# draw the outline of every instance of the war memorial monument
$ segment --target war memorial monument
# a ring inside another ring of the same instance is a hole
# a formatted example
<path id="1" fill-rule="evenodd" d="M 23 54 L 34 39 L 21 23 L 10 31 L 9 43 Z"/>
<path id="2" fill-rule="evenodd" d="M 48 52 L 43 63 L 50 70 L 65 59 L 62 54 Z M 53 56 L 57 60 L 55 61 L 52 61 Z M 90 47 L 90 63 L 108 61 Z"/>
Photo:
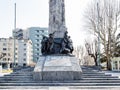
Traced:
<path id="1" fill-rule="evenodd" d="M 49 0 L 49 28 L 48 33 L 49 31 L 49 36 L 43 36 L 43 38 L 41 44 L 42 44 L 41 49 L 42 54 L 36 65 L 34 70 L 33 75 L 34 80 L 39 81 L 57 81 L 74 80 L 80 80 L 82 75 L 82 71 L 80 66 L 79 64 L 79 60 L 73 55 L 72 54 L 73 50 L 73 46 L 72 41 L 70 37 L 69 35 L 68 37 L 68 32 L 65 23 L 65 7 L 64 0 Z"/>

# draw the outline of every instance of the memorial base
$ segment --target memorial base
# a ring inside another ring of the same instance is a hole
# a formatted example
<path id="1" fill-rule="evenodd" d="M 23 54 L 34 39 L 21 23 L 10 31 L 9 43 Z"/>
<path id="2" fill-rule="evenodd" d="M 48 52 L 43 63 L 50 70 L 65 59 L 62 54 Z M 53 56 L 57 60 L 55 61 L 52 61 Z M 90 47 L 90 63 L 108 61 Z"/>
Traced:
<path id="1" fill-rule="evenodd" d="M 47 56 L 41 56 L 36 65 L 33 73 L 33 79 L 37 81 L 58 81 L 73 80 L 80 80 L 82 75 L 82 71 L 77 58 L 73 56 L 69 56 L 55 55 L 49 55 Z"/>

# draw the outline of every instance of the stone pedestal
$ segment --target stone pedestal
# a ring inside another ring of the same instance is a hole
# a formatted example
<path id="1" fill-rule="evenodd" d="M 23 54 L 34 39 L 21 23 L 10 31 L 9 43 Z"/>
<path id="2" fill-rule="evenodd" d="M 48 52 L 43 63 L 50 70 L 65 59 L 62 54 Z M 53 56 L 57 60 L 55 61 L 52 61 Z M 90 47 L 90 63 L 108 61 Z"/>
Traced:
<path id="1" fill-rule="evenodd" d="M 81 67 L 80 66 L 78 62 L 78 59 L 73 56 L 65 56 L 61 55 L 63 56 L 57 55 L 50 55 L 48 56 L 41 56 L 37 63 L 37 65 L 36 65 L 34 70 L 33 75 L 34 80 L 39 81 L 58 81 L 73 80 L 77 80 L 81 79 L 82 73 Z"/>

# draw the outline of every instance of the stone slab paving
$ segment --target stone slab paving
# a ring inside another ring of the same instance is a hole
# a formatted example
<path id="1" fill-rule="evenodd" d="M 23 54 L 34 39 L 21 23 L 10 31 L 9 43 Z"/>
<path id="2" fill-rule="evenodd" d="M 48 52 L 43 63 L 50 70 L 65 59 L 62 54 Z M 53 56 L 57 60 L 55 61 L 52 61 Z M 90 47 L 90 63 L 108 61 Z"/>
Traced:
<path id="1" fill-rule="evenodd" d="M 113 86 L 115 87 L 111 86 L 96 86 L 90 87 L 92 86 L 88 87 L 90 86 L 23 86 L 25 87 L 21 86 L 23 87 L 19 86 L 8 86 L 6 87 L 2 88 L 4 87 L 0 88 L 0 90 L 120 90 L 120 86 L 117 87 Z"/>
<path id="2" fill-rule="evenodd" d="M 49 90 L 70 90 L 69 87 L 49 87 Z"/>

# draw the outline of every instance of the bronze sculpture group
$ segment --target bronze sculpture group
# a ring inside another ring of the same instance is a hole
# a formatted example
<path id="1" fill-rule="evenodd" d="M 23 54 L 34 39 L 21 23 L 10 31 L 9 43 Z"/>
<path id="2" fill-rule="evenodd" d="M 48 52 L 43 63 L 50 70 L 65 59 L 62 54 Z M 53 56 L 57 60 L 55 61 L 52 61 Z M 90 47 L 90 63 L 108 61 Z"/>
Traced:
<path id="1" fill-rule="evenodd" d="M 62 38 L 54 38 L 54 32 L 53 34 L 49 34 L 49 37 L 43 36 L 43 38 L 41 44 L 42 45 L 41 48 L 41 52 L 43 55 L 52 54 L 69 54 L 73 52 L 73 44 L 71 39 L 70 36 L 66 35 L 68 34 L 67 30 L 64 34 L 64 37 Z"/>

